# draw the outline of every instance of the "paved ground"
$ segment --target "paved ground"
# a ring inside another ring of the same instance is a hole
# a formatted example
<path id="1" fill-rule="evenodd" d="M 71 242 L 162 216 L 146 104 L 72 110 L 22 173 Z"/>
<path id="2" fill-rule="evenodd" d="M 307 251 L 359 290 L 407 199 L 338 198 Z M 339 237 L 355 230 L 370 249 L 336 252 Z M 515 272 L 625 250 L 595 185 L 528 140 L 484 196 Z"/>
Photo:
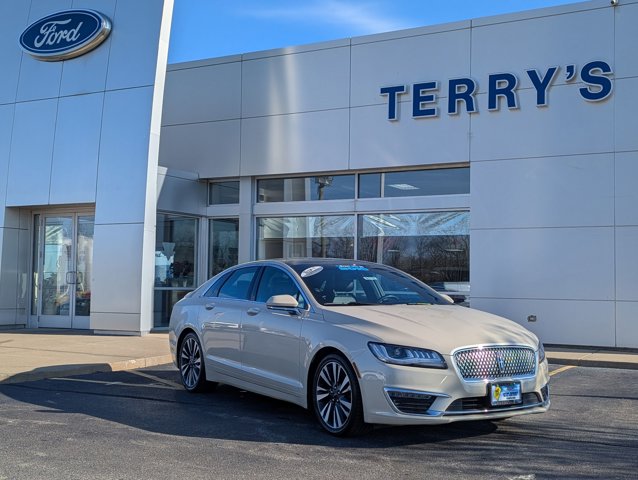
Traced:
<path id="1" fill-rule="evenodd" d="M 163 364 L 171 362 L 168 344 L 168 334 L 160 333 L 138 337 L 93 335 L 86 332 L 62 330 L 37 329 L 39 330 L 22 330 L 0 331 L 0 384 L 87 373 L 126 370 Z M 550 362 L 560 364 L 615 368 L 638 369 L 638 351 L 606 350 L 587 348 L 581 349 L 548 347 L 546 351 Z"/>
<path id="2" fill-rule="evenodd" d="M 190 395 L 178 385 L 178 373 L 171 364 L 142 370 L 100 373 L 70 378 L 57 378 L 25 383 L 0 384 L 0 479 L 157 479 L 268 478 L 279 479 L 352 478 L 390 478 L 583 479 L 635 479 L 638 466 L 638 370 L 588 368 L 552 365 L 552 407 L 547 414 L 512 418 L 502 422 L 462 423 L 438 427 L 379 428 L 366 437 L 339 440 L 322 432 L 309 414 L 301 408 L 225 386 L 209 394 Z"/>

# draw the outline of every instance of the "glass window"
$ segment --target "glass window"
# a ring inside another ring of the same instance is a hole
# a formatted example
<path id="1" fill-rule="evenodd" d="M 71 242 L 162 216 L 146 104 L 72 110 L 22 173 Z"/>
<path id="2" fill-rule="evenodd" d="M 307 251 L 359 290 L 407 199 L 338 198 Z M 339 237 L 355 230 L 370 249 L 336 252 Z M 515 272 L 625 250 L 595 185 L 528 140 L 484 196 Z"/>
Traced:
<path id="1" fill-rule="evenodd" d="M 224 182 L 215 182 L 209 184 L 209 205 L 228 204 L 239 204 L 239 189 L 240 181 L 226 181 Z"/>
<path id="2" fill-rule="evenodd" d="M 385 197 L 423 196 L 436 195 L 466 194 L 470 192 L 470 170 L 468 166 L 461 168 L 436 169 L 415 171 L 391 172 L 385 173 L 384 186 L 383 193 Z"/>
<path id="3" fill-rule="evenodd" d="M 155 264 L 155 287 L 178 287 L 191 289 L 195 287 L 197 219 L 163 214 L 159 214 L 157 218 Z"/>
<path id="4" fill-rule="evenodd" d="M 155 290 L 154 295 L 154 327 L 166 327 L 169 325 L 170 317 L 174 305 L 186 295 L 191 290 L 172 290 L 165 289 L 161 290 Z"/>
<path id="5" fill-rule="evenodd" d="M 219 292 L 219 298 L 249 299 L 250 287 L 254 276 L 258 269 L 258 267 L 250 267 L 246 268 L 241 268 L 232 273 L 227 280 L 222 286 Z"/>
<path id="6" fill-rule="evenodd" d="M 260 281 L 256 297 L 257 302 L 266 303 L 269 298 L 275 295 L 281 295 L 285 294 L 293 296 L 299 303 L 299 308 L 305 308 L 305 301 L 297 286 L 290 276 L 285 272 L 277 268 L 271 267 L 266 267 Z"/>
<path id="7" fill-rule="evenodd" d="M 373 173 L 369 174 L 359 174 L 359 198 L 379 198 L 381 195 L 381 173 Z"/>
<path id="8" fill-rule="evenodd" d="M 310 216 L 306 217 L 258 218 L 258 259 L 314 257 L 347 258 L 354 258 L 354 216 Z"/>
<path id="9" fill-rule="evenodd" d="M 239 219 L 235 218 L 225 218 L 223 219 L 213 219 L 209 221 L 209 276 L 211 277 L 230 267 L 238 264 L 238 247 L 239 225 Z"/>
<path id="10" fill-rule="evenodd" d="M 333 200 L 342 199 L 354 199 L 355 185 L 355 175 L 328 175 L 323 176 L 258 180 L 257 184 L 258 196 L 258 202 L 264 203 L 271 202 L 298 201 Z"/>
<path id="11" fill-rule="evenodd" d="M 448 294 L 458 303 L 466 302 L 470 294 L 469 273 L 469 212 L 451 212 L 365 215 L 359 216 L 358 259 L 390 265 L 400 269 L 423 281 L 438 290 Z"/>

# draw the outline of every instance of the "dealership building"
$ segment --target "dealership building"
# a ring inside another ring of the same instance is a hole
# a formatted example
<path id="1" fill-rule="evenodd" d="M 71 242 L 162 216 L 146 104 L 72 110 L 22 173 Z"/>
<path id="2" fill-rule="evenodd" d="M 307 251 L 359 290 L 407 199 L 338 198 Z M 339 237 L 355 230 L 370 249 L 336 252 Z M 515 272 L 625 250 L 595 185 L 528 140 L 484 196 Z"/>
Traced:
<path id="1" fill-rule="evenodd" d="M 545 343 L 638 348 L 638 129 L 630 117 L 638 110 L 638 0 L 601 0 L 314 44 L 168 65 L 167 61 L 173 0 L 11 0 L 0 3 L 0 280 L 0 328 L 85 328 L 97 333 L 140 334 L 167 328 L 172 305 L 204 280 L 230 266 L 247 260 L 289 257 L 332 257 L 375 261 L 401 268 L 465 305 L 505 316 L 536 332 Z"/>

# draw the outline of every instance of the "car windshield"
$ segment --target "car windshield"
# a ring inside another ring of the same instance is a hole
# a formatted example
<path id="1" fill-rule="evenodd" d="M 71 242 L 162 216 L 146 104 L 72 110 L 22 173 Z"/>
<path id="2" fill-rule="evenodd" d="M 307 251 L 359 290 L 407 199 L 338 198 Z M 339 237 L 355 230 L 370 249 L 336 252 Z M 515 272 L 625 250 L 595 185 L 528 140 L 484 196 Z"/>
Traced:
<path id="1" fill-rule="evenodd" d="M 306 263 L 292 264 L 291 266 L 299 275 L 318 302 L 323 305 L 329 306 L 397 304 L 448 304 L 449 302 L 423 283 L 398 270 L 377 264 L 350 262 L 341 264 L 318 264 Z"/>

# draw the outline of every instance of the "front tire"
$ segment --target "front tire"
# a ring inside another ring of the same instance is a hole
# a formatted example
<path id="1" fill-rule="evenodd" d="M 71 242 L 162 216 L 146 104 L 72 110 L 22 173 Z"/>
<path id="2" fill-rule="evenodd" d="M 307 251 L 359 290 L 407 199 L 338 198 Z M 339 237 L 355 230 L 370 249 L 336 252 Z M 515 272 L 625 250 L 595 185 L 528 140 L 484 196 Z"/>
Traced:
<path id="1" fill-rule="evenodd" d="M 178 355 L 180 376 L 183 386 L 187 391 L 192 393 L 204 391 L 207 385 L 201 345 L 196 334 L 191 332 L 185 336 L 180 345 Z"/>
<path id="2" fill-rule="evenodd" d="M 339 354 L 330 354 L 321 360 L 314 373 L 312 385 L 312 404 L 315 415 L 322 428 L 334 435 L 339 436 L 358 435 L 370 430 L 371 426 L 364 422 L 363 409 L 360 390 L 355 372 L 348 361 Z"/>

